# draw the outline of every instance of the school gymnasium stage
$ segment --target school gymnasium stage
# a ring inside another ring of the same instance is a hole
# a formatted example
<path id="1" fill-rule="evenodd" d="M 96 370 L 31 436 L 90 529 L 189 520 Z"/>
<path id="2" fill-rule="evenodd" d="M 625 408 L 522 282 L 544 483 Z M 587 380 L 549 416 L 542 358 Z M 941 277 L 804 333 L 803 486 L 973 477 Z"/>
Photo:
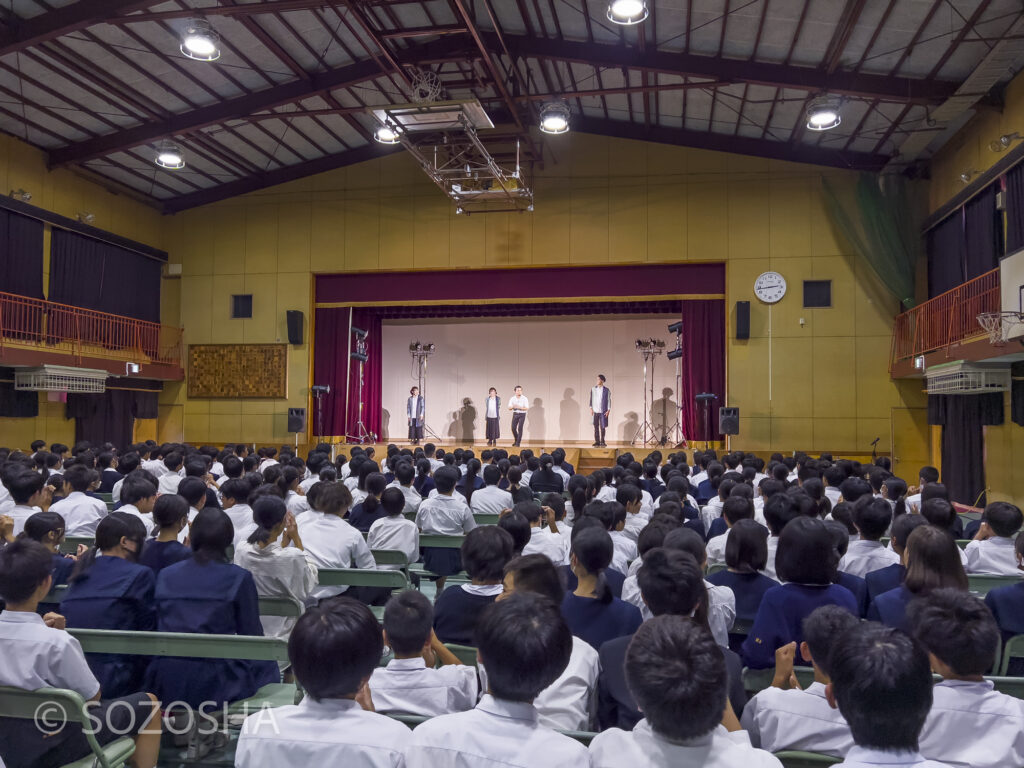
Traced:
<path id="1" fill-rule="evenodd" d="M 484 408 L 489 387 L 495 387 L 502 400 L 500 447 L 512 446 L 508 402 L 518 384 L 529 402 L 522 446 L 534 449 L 584 450 L 606 464 L 617 449 L 631 448 L 635 456 L 659 447 L 664 453 L 685 442 L 693 447 L 719 441 L 718 408 L 725 405 L 725 268 L 723 263 L 669 264 L 326 274 L 314 278 L 313 393 L 308 411 L 310 429 L 315 438 L 330 443 L 408 444 L 407 399 L 412 386 L 419 386 L 426 402 L 424 439 L 448 450 L 472 445 L 477 453 L 486 448 Z M 588 396 L 598 374 L 605 374 L 612 399 L 604 453 L 590 447 L 594 441 Z M 714 394 L 706 411 L 695 400 L 700 393 Z"/>

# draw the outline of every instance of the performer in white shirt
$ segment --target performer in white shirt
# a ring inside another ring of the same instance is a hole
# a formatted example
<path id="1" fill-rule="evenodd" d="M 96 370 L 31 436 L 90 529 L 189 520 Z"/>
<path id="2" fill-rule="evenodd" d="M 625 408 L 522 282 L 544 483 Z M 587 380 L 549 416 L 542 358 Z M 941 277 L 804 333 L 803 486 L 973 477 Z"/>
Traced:
<path id="1" fill-rule="evenodd" d="M 367 606 L 349 598 L 338 598 L 309 609 L 297 622 L 289 644 L 293 673 L 306 695 L 300 704 L 259 711 L 245 719 L 238 741 L 235 764 L 238 768 L 276 768 L 287 765 L 359 766 L 363 768 L 395 768 L 403 765 L 403 753 L 414 734 L 405 724 L 375 712 L 367 682 L 376 669 L 383 651 L 383 639 L 379 624 Z M 324 663 L 328 659 L 345 659 L 344 663 Z"/>
<path id="2" fill-rule="evenodd" d="M 768 752 L 753 748 L 727 700 L 728 675 L 724 658 L 707 630 L 689 618 L 663 614 L 643 624 L 634 635 L 625 657 L 625 677 L 644 717 L 630 732 L 613 727 L 597 735 L 590 744 L 590 754 L 594 768 L 700 766 L 704 768 L 781 768 L 781 762 Z"/>
<path id="3" fill-rule="evenodd" d="M 608 423 L 611 398 L 609 389 L 605 387 L 606 377 L 602 374 L 598 374 L 596 384 L 591 390 L 590 399 L 590 411 L 594 427 L 595 441 L 593 447 L 606 447 L 605 434 Z"/>
<path id="4" fill-rule="evenodd" d="M 485 402 L 486 433 L 487 443 L 490 446 L 494 446 L 500 438 L 500 419 L 501 399 L 498 395 L 496 388 L 491 387 L 488 392 L 488 396 Z"/>
<path id="5" fill-rule="evenodd" d="M 803 691 L 792 675 L 797 643 L 792 642 L 776 650 L 775 676 L 772 686 L 761 691 L 749 700 L 743 711 L 741 722 L 753 745 L 771 752 L 787 750 L 802 750 L 843 757 L 854 744 L 850 729 L 839 711 L 831 707 L 826 698 L 826 687 L 830 681 L 827 663 L 829 653 L 836 638 L 859 623 L 857 618 L 839 606 L 825 605 L 814 610 L 803 622 L 804 638 L 800 648 L 801 657 L 811 661 L 814 669 L 814 682 Z"/>
<path id="6" fill-rule="evenodd" d="M 512 421 L 511 428 L 514 441 L 513 445 L 516 447 L 520 446 L 526 417 L 529 404 L 527 399 L 523 394 L 523 388 L 518 384 L 514 389 L 514 395 L 509 401 L 508 410 L 512 411 Z"/>

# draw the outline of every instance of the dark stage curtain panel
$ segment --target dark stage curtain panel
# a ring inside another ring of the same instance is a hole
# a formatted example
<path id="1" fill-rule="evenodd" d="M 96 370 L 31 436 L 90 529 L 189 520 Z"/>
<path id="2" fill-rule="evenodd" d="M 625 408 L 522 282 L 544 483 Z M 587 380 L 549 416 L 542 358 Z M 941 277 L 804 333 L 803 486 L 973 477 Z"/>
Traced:
<path id="1" fill-rule="evenodd" d="M 363 371 L 363 423 L 367 431 L 380 435 L 382 400 L 382 308 L 341 308 L 316 309 L 315 341 L 314 384 L 331 386 L 331 393 L 322 398 L 322 434 L 330 436 L 356 435 L 359 418 L 359 363 L 355 360 L 348 361 L 350 352 L 355 351 L 355 343 L 349 331 L 350 317 L 352 326 L 369 332 L 366 339 L 368 358 Z M 317 405 L 315 398 L 310 421 L 314 434 L 320 434 L 321 427 L 318 422 Z M 346 369 L 350 372 L 346 381 Z"/>
<path id="2" fill-rule="evenodd" d="M 1007 219 L 1006 236 L 1006 253 L 1012 253 L 1024 247 L 1024 164 L 1013 167 L 1005 176 L 1006 188 L 1006 215 Z"/>
<path id="3" fill-rule="evenodd" d="M 928 271 L 928 296 L 932 298 L 949 290 L 964 282 L 964 253 L 965 247 L 962 211 L 960 209 L 928 232 L 926 244 Z"/>
<path id="4" fill-rule="evenodd" d="M 158 392 L 117 389 L 109 389 L 100 394 L 68 394 L 65 410 L 66 419 L 75 418 L 75 442 L 88 441 L 94 445 L 110 442 L 122 450 L 131 444 L 135 418 L 156 418 Z"/>
<path id="5" fill-rule="evenodd" d="M 43 299 L 43 222 L 0 209 L 0 291 L 38 299 Z"/>
<path id="6" fill-rule="evenodd" d="M 997 188 L 994 184 L 986 188 L 965 205 L 964 212 L 964 279 L 970 280 L 997 268 L 1002 247 L 1002 235 L 996 203 Z"/>
<path id="7" fill-rule="evenodd" d="M 0 368 L 0 410 L 0 417 L 15 418 L 33 418 L 39 415 L 39 396 L 37 392 L 33 391 L 16 390 L 13 382 L 14 376 L 14 369 L 8 368 Z M 0 434 L 0 444 L 3 444 L 3 436 Z"/>
<path id="8" fill-rule="evenodd" d="M 682 321 L 683 343 L 681 400 L 684 435 L 691 441 L 719 440 L 718 407 L 728 405 L 725 401 L 725 301 L 720 299 L 707 300 L 683 300 L 682 305 Z M 715 393 L 719 398 L 711 402 L 706 426 L 702 407 L 698 407 L 694 397 L 701 393 Z"/>
<path id="9" fill-rule="evenodd" d="M 49 301 L 155 322 L 160 322 L 160 295 L 161 263 L 137 253 L 66 230 L 54 229 L 52 234 Z"/>
<path id="10" fill-rule="evenodd" d="M 984 426 L 1002 424 L 1004 419 L 1004 395 L 1000 392 L 973 395 L 928 395 L 928 420 L 930 424 L 943 426 L 941 446 L 942 460 L 942 481 L 947 487 L 951 500 L 970 505 L 982 505 L 986 503 L 983 493 L 985 486 L 984 453 Z"/>

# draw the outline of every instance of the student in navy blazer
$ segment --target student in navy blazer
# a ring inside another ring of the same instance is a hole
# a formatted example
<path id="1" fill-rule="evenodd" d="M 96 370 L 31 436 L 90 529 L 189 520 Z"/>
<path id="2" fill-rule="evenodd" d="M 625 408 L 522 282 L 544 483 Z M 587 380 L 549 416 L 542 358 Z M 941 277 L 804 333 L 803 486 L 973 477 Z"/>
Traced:
<path id="1" fill-rule="evenodd" d="M 801 622 L 820 605 L 836 604 L 857 615 L 857 600 L 848 589 L 834 582 L 838 561 L 838 556 L 830 533 L 822 519 L 800 516 L 787 523 L 781 532 L 777 546 L 775 568 L 782 585 L 769 590 L 764 594 L 751 630 L 742 647 L 742 657 L 748 667 L 762 669 L 774 666 L 776 649 L 791 642 L 796 642 L 798 650 L 803 639 Z M 810 661 L 802 658 L 798 651 L 795 663 L 807 665 Z"/>
<path id="2" fill-rule="evenodd" d="M 1024 578 L 1021 583 L 995 589 L 986 594 L 985 602 L 991 611 L 1001 631 L 1004 642 L 1014 635 L 1024 634 Z M 1012 676 L 1024 676 L 1024 659 L 1012 658 L 1007 673 Z M 1019 569 L 1024 559 L 1024 534 L 1018 534 L 1015 543 L 1015 551 Z"/>
<path id="3" fill-rule="evenodd" d="M 908 537 L 904 555 L 907 571 L 903 584 L 899 587 L 882 594 L 873 600 L 868 610 L 867 618 L 909 633 L 910 629 L 906 609 L 912 599 L 940 588 L 968 589 L 968 580 L 960 560 L 956 542 L 948 531 L 932 525 L 925 525 L 915 528 Z"/>

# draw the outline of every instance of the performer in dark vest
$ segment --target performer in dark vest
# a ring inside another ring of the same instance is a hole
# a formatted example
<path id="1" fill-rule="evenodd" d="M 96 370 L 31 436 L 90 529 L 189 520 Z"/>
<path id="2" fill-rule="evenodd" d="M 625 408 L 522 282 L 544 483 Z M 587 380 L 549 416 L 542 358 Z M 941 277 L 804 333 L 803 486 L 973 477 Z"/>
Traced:
<path id="1" fill-rule="evenodd" d="M 486 432 L 487 444 L 490 446 L 495 446 L 497 441 L 500 437 L 500 416 L 501 400 L 495 387 L 489 389 L 485 406 Z"/>
<path id="2" fill-rule="evenodd" d="M 407 402 L 407 416 L 409 428 L 409 439 L 414 446 L 419 443 L 423 436 L 425 413 L 425 400 L 420 396 L 418 387 L 413 386 L 410 391 L 410 396 Z"/>
<path id="3" fill-rule="evenodd" d="M 593 419 L 595 440 L 594 447 L 606 447 L 605 436 L 610 410 L 611 395 L 609 389 L 605 386 L 606 378 L 603 374 L 598 374 L 596 386 L 592 388 L 590 396 L 590 409 Z"/>

